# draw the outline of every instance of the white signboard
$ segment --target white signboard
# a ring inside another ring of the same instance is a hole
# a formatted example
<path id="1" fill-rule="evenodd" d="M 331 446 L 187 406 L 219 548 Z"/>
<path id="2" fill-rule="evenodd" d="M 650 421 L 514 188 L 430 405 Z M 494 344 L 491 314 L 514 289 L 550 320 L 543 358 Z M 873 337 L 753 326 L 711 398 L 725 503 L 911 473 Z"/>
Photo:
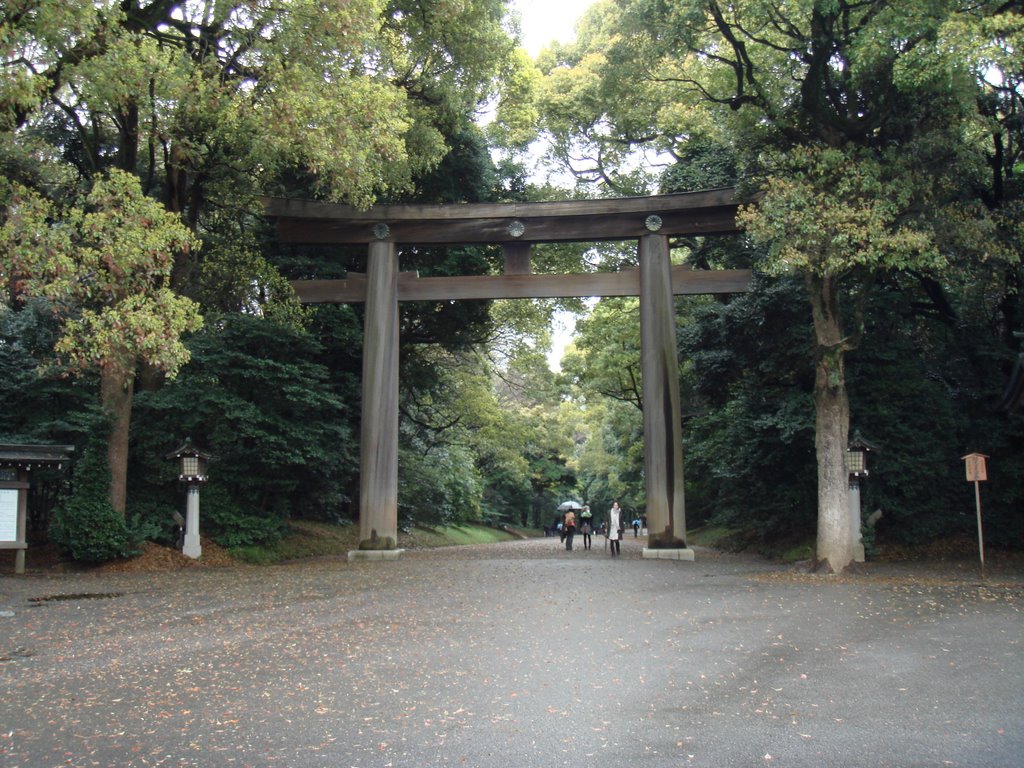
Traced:
<path id="1" fill-rule="evenodd" d="M 18 540 L 17 532 L 18 514 L 18 501 L 19 491 L 10 489 L 0 489 L 0 541 L 7 542 L 13 542 Z"/>

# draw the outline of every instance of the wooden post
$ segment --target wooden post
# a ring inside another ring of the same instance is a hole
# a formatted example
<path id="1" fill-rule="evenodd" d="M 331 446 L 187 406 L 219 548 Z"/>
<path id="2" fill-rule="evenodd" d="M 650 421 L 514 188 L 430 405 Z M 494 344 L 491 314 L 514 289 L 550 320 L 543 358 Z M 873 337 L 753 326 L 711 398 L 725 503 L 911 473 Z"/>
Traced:
<path id="1" fill-rule="evenodd" d="M 986 460 L 989 456 L 978 453 L 971 453 L 961 458 L 965 461 L 966 477 L 967 481 L 974 483 L 978 537 L 981 578 L 985 578 L 985 568 L 983 534 L 980 495 L 980 482 L 987 481 L 987 469 Z"/>
<path id="2" fill-rule="evenodd" d="M 363 357 L 360 500 L 360 550 L 391 550 L 397 547 L 398 383 L 399 354 L 398 349 L 398 261 L 394 243 L 377 240 L 369 244 Z"/>
<path id="3" fill-rule="evenodd" d="M 17 540 L 19 544 L 15 554 L 15 574 L 24 574 L 26 565 L 27 533 L 27 511 L 28 495 L 30 487 L 30 475 L 28 470 L 19 470 L 19 477 L 17 525 Z"/>
<path id="4" fill-rule="evenodd" d="M 504 274 L 509 275 L 526 275 L 532 273 L 531 260 L 531 243 L 507 243 L 503 245 L 504 265 Z"/>
<path id="5" fill-rule="evenodd" d="M 645 446 L 645 482 L 648 528 L 648 545 L 651 549 L 686 550 L 682 444 L 675 321 L 668 240 L 664 234 L 643 235 L 639 246 L 640 276 L 641 359 L 643 383 L 643 411 Z"/>
<path id="6" fill-rule="evenodd" d="M 980 498 L 980 483 L 976 480 L 974 483 L 975 491 L 976 511 L 978 534 L 978 538 L 981 578 L 985 580 L 985 565 L 982 520 Z"/>

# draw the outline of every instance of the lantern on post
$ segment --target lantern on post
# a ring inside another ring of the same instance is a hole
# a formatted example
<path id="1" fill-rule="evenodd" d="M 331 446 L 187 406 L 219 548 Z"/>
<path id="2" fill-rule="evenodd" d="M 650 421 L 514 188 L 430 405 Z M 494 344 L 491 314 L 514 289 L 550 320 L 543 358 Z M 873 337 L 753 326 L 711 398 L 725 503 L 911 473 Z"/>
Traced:
<path id="1" fill-rule="evenodd" d="M 863 439 L 860 433 L 857 429 L 852 439 L 848 444 L 846 462 L 849 479 L 849 509 L 850 529 L 854 552 L 854 561 L 863 563 L 865 559 L 865 552 L 862 540 L 862 521 L 860 491 L 861 478 L 868 475 L 867 453 L 877 450 L 875 446 Z"/>
<path id="2" fill-rule="evenodd" d="M 184 443 L 165 457 L 178 462 L 178 480 L 187 486 L 187 495 L 184 538 L 181 553 L 192 558 L 198 558 L 201 554 L 201 544 L 199 532 L 199 486 L 207 481 L 207 463 L 211 456 L 192 445 L 191 438 L 186 438 Z"/>

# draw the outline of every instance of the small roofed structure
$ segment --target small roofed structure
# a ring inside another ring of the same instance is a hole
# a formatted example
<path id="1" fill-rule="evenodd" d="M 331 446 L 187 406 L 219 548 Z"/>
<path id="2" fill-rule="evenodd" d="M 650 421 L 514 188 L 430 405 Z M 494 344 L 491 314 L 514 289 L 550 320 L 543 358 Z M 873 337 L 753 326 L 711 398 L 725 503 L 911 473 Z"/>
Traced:
<path id="1" fill-rule="evenodd" d="M 74 451 L 74 445 L 0 444 L 0 549 L 16 549 L 15 573 L 24 573 L 25 564 L 28 493 L 30 487 L 30 477 L 33 470 L 44 468 L 64 469 Z"/>
<path id="2" fill-rule="evenodd" d="M 69 462 L 71 457 L 75 450 L 73 445 L 37 445 L 15 444 L 0 444 L 0 468 L 21 469 L 28 471 L 43 467 L 63 469 L 65 464 Z"/>

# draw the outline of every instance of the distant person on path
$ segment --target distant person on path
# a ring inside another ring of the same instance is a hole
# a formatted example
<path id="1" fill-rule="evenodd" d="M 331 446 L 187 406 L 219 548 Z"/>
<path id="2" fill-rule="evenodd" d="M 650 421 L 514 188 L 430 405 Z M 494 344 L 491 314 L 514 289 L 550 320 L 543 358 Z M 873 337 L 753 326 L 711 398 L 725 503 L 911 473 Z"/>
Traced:
<path id="1" fill-rule="evenodd" d="M 623 526 L 620 508 L 617 501 L 613 503 L 608 513 L 607 524 L 607 535 L 610 545 L 611 555 L 614 556 L 621 553 L 621 541 Z"/>
<path id="2" fill-rule="evenodd" d="M 563 525 L 565 535 L 566 551 L 572 551 L 573 547 L 573 540 L 575 532 L 575 512 L 571 509 L 566 512 Z"/>
<path id="3" fill-rule="evenodd" d="M 584 545 L 585 549 L 592 549 L 591 536 L 594 530 L 592 513 L 589 505 L 584 505 L 580 514 L 580 531 L 584 537 Z"/>
<path id="4" fill-rule="evenodd" d="M 588 550 L 592 548 L 592 528 L 591 521 L 584 517 L 581 522 L 580 531 L 583 537 L 584 549 Z"/>
<path id="5" fill-rule="evenodd" d="M 641 525 L 641 522 L 639 518 L 634 518 L 632 525 L 634 532 L 634 537 L 637 539 Z"/>

